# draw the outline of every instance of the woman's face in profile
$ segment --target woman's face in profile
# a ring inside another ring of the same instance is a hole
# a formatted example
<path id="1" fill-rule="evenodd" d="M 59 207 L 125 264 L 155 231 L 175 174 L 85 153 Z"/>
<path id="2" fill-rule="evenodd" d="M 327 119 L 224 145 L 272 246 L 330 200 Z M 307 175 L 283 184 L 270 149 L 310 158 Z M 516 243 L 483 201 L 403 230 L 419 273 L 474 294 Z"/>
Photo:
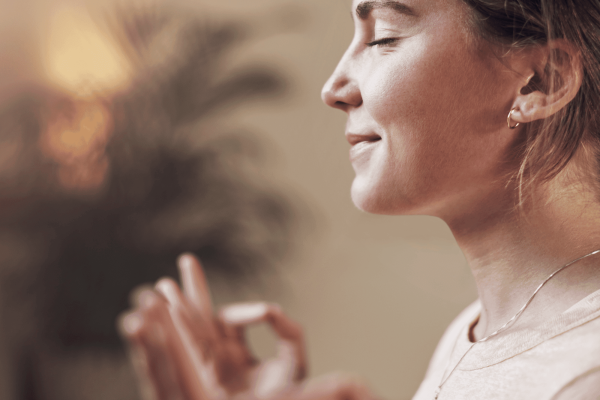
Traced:
<path id="1" fill-rule="evenodd" d="M 469 30 L 469 8 L 460 0 L 433 0 L 369 1 L 353 0 L 355 36 L 335 71 L 323 88 L 323 99 L 330 106 L 341 109 L 348 114 L 346 137 L 351 144 L 350 159 L 356 174 L 352 187 L 352 199 L 358 207 L 369 212 L 387 214 L 429 214 L 443 217 L 450 213 L 462 212 L 498 196 L 496 192 L 504 188 L 506 170 L 502 171 L 500 166 L 506 159 L 514 139 L 506 125 L 506 118 L 519 87 L 515 84 L 514 73 L 493 55 L 490 47 Z"/>

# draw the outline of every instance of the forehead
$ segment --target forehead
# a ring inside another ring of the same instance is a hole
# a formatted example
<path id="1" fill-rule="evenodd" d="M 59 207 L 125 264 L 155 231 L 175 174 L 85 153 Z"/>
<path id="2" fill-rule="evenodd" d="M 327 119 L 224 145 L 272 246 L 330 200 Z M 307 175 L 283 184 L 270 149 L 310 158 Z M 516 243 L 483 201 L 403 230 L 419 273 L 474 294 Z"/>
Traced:
<path id="1" fill-rule="evenodd" d="M 415 10 L 405 3 L 401 1 L 397 0 L 361 0 L 355 7 L 355 13 L 359 18 L 364 19 L 368 18 L 372 11 L 382 9 L 392 11 L 400 14 L 404 14 L 413 16 L 416 15 Z"/>
<path id="2" fill-rule="evenodd" d="M 362 19 L 368 18 L 369 15 L 376 10 L 385 10 L 405 15 L 422 16 L 426 14 L 443 14 L 456 16 L 455 11 L 465 11 L 465 3 L 461 0 L 352 0 L 352 13 L 354 17 L 358 17 Z"/>
<path id="3" fill-rule="evenodd" d="M 405 5 L 409 7 L 412 7 L 418 4 L 429 3 L 433 0 L 352 0 L 352 7 L 355 11 L 359 5 L 367 5 L 375 7 L 382 7 L 400 5 L 400 6 Z"/>

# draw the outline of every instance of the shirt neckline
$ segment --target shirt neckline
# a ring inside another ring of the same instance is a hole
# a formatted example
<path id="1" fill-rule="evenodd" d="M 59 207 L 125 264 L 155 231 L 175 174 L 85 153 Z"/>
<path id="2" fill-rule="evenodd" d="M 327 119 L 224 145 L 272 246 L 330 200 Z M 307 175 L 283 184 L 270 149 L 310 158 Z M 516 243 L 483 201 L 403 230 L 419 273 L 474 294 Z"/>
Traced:
<path id="1" fill-rule="evenodd" d="M 456 350 L 450 355 L 452 366 L 469 350 L 469 353 L 456 369 L 467 371 L 479 369 L 494 365 L 523 353 L 539 345 L 547 340 L 557 336 L 586 323 L 600 316 L 600 290 L 597 290 L 578 302 L 567 310 L 539 326 L 521 329 L 514 332 L 508 330 L 504 333 L 492 338 L 487 341 L 475 344 L 469 340 L 469 331 L 479 318 L 481 310 L 481 305 L 479 301 L 468 319 L 469 323 L 462 328 L 457 339 Z"/>

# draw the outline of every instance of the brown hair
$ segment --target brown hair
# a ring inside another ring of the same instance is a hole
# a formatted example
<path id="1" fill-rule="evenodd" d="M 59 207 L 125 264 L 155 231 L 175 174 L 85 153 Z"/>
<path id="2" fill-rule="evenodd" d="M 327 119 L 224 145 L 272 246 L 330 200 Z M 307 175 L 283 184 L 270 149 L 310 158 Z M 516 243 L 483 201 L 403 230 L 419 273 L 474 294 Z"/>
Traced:
<path id="1" fill-rule="evenodd" d="M 543 45 L 554 39 L 565 39 L 579 51 L 584 74 L 581 88 L 574 99 L 565 107 L 555 114 L 542 121 L 527 124 L 525 141 L 520 169 L 517 175 L 520 194 L 534 182 L 548 181 L 561 172 L 584 142 L 593 150 L 597 160 L 600 155 L 600 122 L 599 118 L 600 96 L 600 0 L 463 0 L 472 10 L 472 25 L 479 36 L 492 43 L 511 50 L 525 48 L 529 46 Z M 551 91 L 560 84 L 550 66 L 561 61 L 559 53 L 552 53 L 543 77 L 536 76 L 531 80 L 536 90 Z"/>

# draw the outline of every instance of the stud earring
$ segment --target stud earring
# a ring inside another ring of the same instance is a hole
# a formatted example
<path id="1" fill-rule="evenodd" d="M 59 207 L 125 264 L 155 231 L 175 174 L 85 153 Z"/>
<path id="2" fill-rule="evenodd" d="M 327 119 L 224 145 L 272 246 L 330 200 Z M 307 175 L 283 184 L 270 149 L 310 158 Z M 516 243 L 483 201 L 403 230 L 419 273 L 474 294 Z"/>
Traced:
<path id="1" fill-rule="evenodd" d="M 511 126 L 511 119 L 514 112 L 515 111 L 517 110 L 516 106 L 515 108 L 512 108 L 509 113 L 507 118 L 507 122 L 508 126 L 510 129 L 514 129 L 520 125 L 521 124 L 517 122 L 516 124 Z"/>

